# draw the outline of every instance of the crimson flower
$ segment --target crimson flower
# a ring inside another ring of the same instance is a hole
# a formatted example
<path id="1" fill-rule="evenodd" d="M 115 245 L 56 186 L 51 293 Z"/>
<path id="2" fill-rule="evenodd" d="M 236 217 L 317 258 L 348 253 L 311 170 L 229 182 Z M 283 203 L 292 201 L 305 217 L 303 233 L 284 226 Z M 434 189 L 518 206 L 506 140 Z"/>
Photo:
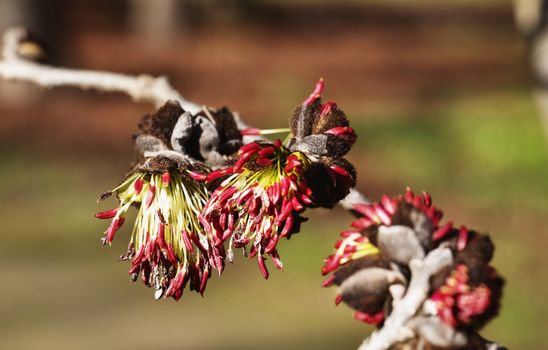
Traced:
<path id="1" fill-rule="evenodd" d="M 127 252 L 120 259 L 131 261 L 130 276 L 135 281 L 139 275 L 145 284 L 154 288 L 157 299 L 163 296 L 179 299 L 188 283 L 191 289 L 203 294 L 212 269 L 222 271 L 224 263 L 212 242 L 213 240 L 205 230 L 199 219 L 210 194 L 204 181 L 211 168 L 224 162 L 241 144 L 241 136 L 238 131 L 234 117 L 228 109 L 224 108 L 215 111 L 204 108 L 199 114 L 191 115 L 183 110 L 177 102 L 169 101 L 156 112 L 143 117 L 139 126 L 141 133 L 135 136 L 137 160 L 130 173 L 121 184 L 101 197 L 102 200 L 114 193 L 120 204 L 115 208 L 95 215 L 102 219 L 112 219 L 103 239 L 104 244 L 111 244 L 117 232 L 124 222 L 130 207 L 136 207 L 138 211 Z"/>
<path id="2" fill-rule="evenodd" d="M 344 302 L 357 311 L 355 317 L 360 320 L 380 326 L 390 311 L 391 299 L 389 288 L 394 283 L 406 285 L 410 276 L 409 262 L 413 259 L 422 259 L 429 252 L 442 244 L 453 251 L 454 264 L 438 273 L 432 277 L 429 300 L 425 304 L 431 305 L 430 309 L 446 324 L 452 327 L 469 327 L 478 328 L 497 313 L 503 281 L 489 264 L 493 254 L 494 247 L 488 236 L 469 230 L 464 227 L 454 228 L 452 222 L 441 225 L 442 211 L 433 206 L 430 194 L 416 195 L 408 188 L 405 194 L 395 197 L 383 196 L 380 202 L 354 205 L 354 212 L 359 216 L 352 224 L 353 229 L 341 233 L 341 238 L 335 245 L 335 252 L 327 258 L 322 269 L 322 275 L 332 274 L 324 281 L 324 286 L 338 285 L 340 294 L 336 297 L 336 303 Z"/>
<path id="3" fill-rule="evenodd" d="M 155 289 L 155 298 L 172 296 L 177 300 L 181 297 L 186 284 L 190 281 L 190 288 L 203 294 L 213 266 L 219 267 L 209 260 L 210 241 L 197 218 L 208 198 L 208 192 L 204 184 L 195 180 L 200 174 L 189 170 L 179 171 L 173 167 L 165 169 L 161 172 L 151 172 L 150 168 L 157 167 L 152 163 L 170 162 L 166 159 L 157 157 L 150 160 L 138 170 L 132 173 L 118 186 L 111 191 L 118 197 L 119 205 L 114 209 L 98 213 L 94 216 L 101 219 L 112 219 L 103 239 L 104 244 L 111 244 L 118 230 L 124 222 L 129 208 L 137 207 L 138 211 L 127 252 L 120 258 L 131 262 L 129 273 L 132 280 L 136 280 L 140 274 L 143 283 Z"/>
<path id="4" fill-rule="evenodd" d="M 502 281 L 498 277 L 494 268 L 490 267 L 487 275 L 478 285 L 474 286 L 470 280 L 470 272 L 468 266 L 464 264 L 458 264 L 446 279 L 444 285 L 434 291 L 429 300 L 433 302 L 437 314 L 443 322 L 453 327 L 474 325 L 476 328 L 482 326 L 489 318 L 493 317 L 499 307 L 500 291 Z"/>
<path id="5" fill-rule="evenodd" d="M 265 262 L 265 255 L 271 257 L 276 268 L 281 269 L 282 265 L 277 249 L 278 239 L 288 237 L 300 230 L 300 224 L 304 219 L 301 215 L 307 207 L 332 207 L 346 195 L 355 182 L 355 172 L 351 164 L 342 157 L 350 149 L 356 137 L 343 112 L 339 110 L 334 102 L 321 103 L 320 98 L 324 83 L 320 80 L 311 96 L 305 100 L 290 119 L 291 136 L 284 145 L 279 139 L 274 142 L 258 141 L 240 147 L 233 165 L 211 172 L 206 179 L 210 183 L 220 183 L 209 199 L 200 218 L 205 230 L 215 239 L 213 243 L 220 255 L 215 258 L 232 260 L 233 248 L 249 248 L 249 257 L 256 257 L 262 274 L 266 279 L 269 275 Z M 244 130 L 245 134 L 259 134 L 258 130 Z M 223 246 L 228 241 L 228 248 Z"/>
<path id="6" fill-rule="evenodd" d="M 223 243 L 228 240 L 229 261 L 232 257 L 232 247 L 242 248 L 251 243 L 250 257 L 256 256 L 263 276 L 268 279 L 268 271 L 265 265 L 263 254 L 269 255 L 277 268 L 281 269 L 282 265 L 276 248 L 279 238 L 288 237 L 297 230 L 302 219 L 299 215 L 311 201 L 310 197 L 311 191 L 307 185 L 303 175 L 310 163 L 307 157 L 300 152 L 291 152 L 278 140 L 272 144 L 256 142 L 243 146 L 238 153 L 238 161 L 231 167 L 213 172 L 208 175 L 208 181 L 214 181 L 217 177 L 228 175 L 213 193 L 204 208 L 201 220 L 207 232 L 212 232 L 215 244 L 224 254 Z"/>

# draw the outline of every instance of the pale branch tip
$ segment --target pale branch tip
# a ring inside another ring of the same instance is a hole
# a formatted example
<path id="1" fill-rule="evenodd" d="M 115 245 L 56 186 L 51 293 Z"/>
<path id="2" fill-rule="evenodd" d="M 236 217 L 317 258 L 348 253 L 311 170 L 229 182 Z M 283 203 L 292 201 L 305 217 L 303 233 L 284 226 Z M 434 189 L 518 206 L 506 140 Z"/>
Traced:
<path id="1" fill-rule="evenodd" d="M 414 335 L 414 333 L 407 325 L 411 319 L 415 316 L 427 298 L 430 287 L 430 277 L 453 262 L 451 249 L 441 246 L 431 251 L 424 259 L 414 259 L 410 262 L 411 278 L 409 285 L 405 294 L 400 298 L 394 294 L 393 309 L 385 322 L 383 327 L 375 332 L 367 339 L 360 346 L 359 350 L 377 350 L 388 349 L 397 342 L 401 342 Z"/>
<path id="2" fill-rule="evenodd" d="M 160 107 L 168 100 L 177 100 L 185 110 L 194 114 L 202 110 L 201 106 L 187 100 L 175 89 L 169 83 L 166 77 L 155 77 L 144 74 L 136 76 L 102 71 L 61 68 L 35 62 L 19 57 L 17 53 L 17 47 L 26 34 L 26 29 L 17 27 L 9 29 L 3 35 L 2 59 L 0 61 L 0 77 L 7 80 L 29 82 L 45 88 L 51 88 L 63 86 L 75 87 L 86 90 L 91 89 L 103 92 L 118 92 L 125 93 L 137 102 L 146 102 L 153 103 L 156 107 Z"/>
<path id="3" fill-rule="evenodd" d="M 451 250 L 443 245 L 431 251 L 424 259 L 414 259 L 410 261 L 411 278 L 407 290 L 397 284 L 392 285 L 390 289 L 393 299 L 392 303 L 393 309 L 385 321 L 383 327 L 375 331 L 367 338 L 363 342 L 357 350 L 385 350 L 416 336 L 416 330 L 422 326 L 428 327 L 435 322 L 435 327 L 441 328 L 437 318 L 420 315 L 426 308 L 425 303 L 428 299 L 429 291 L 431 287 L 430 282 L 431 277 L 454 262 Z M 444 327 L 441 337 L 448 342 L 444 345 L 449 348 L 461 348 L 468 342 L 467 335 L 449 327 Z M 478 338 L 485 350 L 502 350 L 506 348 L 482 338 L 476 334 L 468 334 Z"/>
<path id="4" fill-rule="evenodd" d="M 370 200 L 364 196 L 361 192 L 354 188 L 352 188 L 348 194 L 344 199 L 339 202 L 339 205 L 345 209 L 345 210 L 352 211 L 355 205 L 358 204 L 366 203 L 370 203 Z"/>

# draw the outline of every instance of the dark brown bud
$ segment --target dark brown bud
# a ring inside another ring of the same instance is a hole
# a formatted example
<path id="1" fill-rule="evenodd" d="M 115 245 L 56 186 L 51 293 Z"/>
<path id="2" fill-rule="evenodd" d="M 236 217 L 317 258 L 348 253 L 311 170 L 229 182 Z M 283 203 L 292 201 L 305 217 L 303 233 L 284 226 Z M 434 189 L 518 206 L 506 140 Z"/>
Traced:
<path id="1" fill-rule="evenodd" d="M 350 188 L 354 186 L 356 173 L 354 168 L 351 163 L 342 158 L 333 159 L 329 158 L 321 158 L 320 162 L 311 164 L 305 175 L 307 185 L 311 188 L 312 192 L 311 198 L 314 205 L 321 207 L 332 208 L 349 193 Z M 337 167 L 344 170 L 348 176 L 343 175 L 339 172 L 334 171 L 331 167 Z"/>

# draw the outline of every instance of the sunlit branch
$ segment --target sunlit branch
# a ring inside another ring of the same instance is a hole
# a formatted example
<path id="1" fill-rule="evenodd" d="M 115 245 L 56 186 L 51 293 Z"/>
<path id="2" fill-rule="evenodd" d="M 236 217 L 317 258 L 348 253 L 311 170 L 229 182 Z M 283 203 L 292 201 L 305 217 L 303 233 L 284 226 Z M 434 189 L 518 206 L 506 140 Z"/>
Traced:
<path id="1" fill-rule="evenodd" d="M 143 74 L 135 76 L 108 72 L 60 68 L 34 62 L 19 57 L 17 53 L 17 47 L 26 34 L 25 28 L 13 28 L 6 31 L 3 38 L 2 58 L 0 62 L 0 77 L 8 80 L 29 82 L 47 88 L 66 86 L 79 88 L 84 90 L 91 89 L 103 92 L 118 92 L 128 94 L 135 102 L 146 102 L 153 103 L 156 107 L 160 107 L 168 100 L 177 100 L 185 110 L 194 114 L 201 110 L 201 106 L 187 100 L 176 90 L 171 86 L 166 77 L 155 77 Z"/>

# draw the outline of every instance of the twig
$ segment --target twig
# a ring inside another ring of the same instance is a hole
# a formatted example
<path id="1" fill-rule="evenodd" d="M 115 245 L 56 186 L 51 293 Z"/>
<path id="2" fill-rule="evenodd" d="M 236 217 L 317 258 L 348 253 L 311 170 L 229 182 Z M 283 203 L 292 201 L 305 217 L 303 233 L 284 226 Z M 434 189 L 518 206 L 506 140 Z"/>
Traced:
<path id="1" fill-rule="evenodd" d="M 413 336 L 414 332 L 407 324 L 417 313 L 427 298 L 430 287 L 429 281 L 431 276 L 439 271 L 453 262 L 452 254 L 450 249 L 442 246 L 433 250 L 423 259 L 413 259 L 409 264 L 411 271 L 411 279 L 405 295 L 400 295 L 403 293 L 394 293 L 393 309 L 384 324 L 382 328 L 376 331 L 362 343 L 358 350 L 376 350 L 387 349 L 394 344 L 405 340 Z"/>
<path id="2" fill-rule="evenodd" d="M 70 86 L 82 89 L 92 89 L 104 92 L 121 92 L 127 94 L 136 102 L 151 102 L 157 107 L 161 106 L 168 100 L 176 100 L 181 104 L 182 108 L 194 114 L 201 110 L 201 106 L 187 100 L 176 90 L 171 86 L 166 77 L 155 77 L 148 75 L 140 75 L 136 76 L 99 71 L 59 68 L 30 61 L 18 57 L 17 48 L 20 42 L 27 35 L 24 28 L 13 28 L 6 31 L 3 38 L 4 42 L 0 64 L 0 77 L 9 80 L 30 82 L 46 88 L 65 86 Z"/>

